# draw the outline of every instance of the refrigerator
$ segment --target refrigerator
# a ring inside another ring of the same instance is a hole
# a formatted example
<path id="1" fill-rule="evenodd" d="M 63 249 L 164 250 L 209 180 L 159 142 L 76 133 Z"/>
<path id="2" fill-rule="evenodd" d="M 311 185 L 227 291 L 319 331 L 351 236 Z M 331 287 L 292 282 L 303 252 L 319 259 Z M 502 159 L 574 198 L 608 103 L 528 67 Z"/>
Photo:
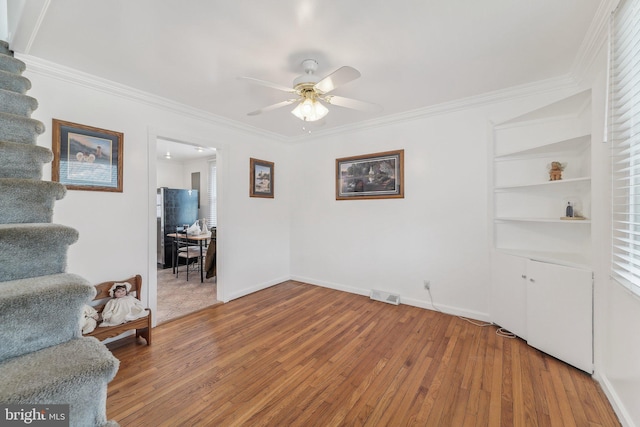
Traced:
<path id="1" fill-rule="evenodd" d="M 178 228 L 182 230 L 183 225 L 192 225 L 198 218 L 198 190 L 174 189 L 163 187 L 157 189 L 157 262 L 159 267 L 164 268 L 170 268 L 172 265 L 172 250 L 173 238 L 166 236 L 170 233 L 175 233 Z"/>

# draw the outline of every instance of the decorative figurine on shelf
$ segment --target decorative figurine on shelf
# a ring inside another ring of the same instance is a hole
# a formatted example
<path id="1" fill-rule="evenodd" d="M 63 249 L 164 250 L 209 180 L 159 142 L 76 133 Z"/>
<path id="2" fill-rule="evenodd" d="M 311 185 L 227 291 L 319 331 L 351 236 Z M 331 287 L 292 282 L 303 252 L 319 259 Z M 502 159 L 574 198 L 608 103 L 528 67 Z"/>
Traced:
<path id="1" fill-rule="evenodd" d="M 550 181 L 561 180 L 562 180 L 562 172 L 566 166 L 566 163 L 562 163 L 557 161 L 552 161 L 548 166 Z"/>
<path id="2" fill-rule="evenodd" d="M 566 209 L 566 217 L 569 218 L 573 218 L 574 216 L 574 209 L 571 203 L 572 202 L 568 202 Z"/>

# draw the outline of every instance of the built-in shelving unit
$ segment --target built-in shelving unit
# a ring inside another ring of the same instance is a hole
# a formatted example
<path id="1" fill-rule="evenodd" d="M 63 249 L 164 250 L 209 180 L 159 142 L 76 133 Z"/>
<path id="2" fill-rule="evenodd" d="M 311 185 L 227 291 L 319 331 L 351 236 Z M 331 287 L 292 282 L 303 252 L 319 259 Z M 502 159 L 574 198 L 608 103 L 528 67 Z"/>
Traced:
<path id="1" fill-rule="evenodd" d="M 591 92 L 585 91 L 493 127 L 493 178 L 491 195 L 493 208 L 492 222 L 493 240 L 491 317 L 494 322 L 524 339 L 531 345 L 588 372 L 592 371 L 592 336 L 591 209 Z M 564 165 L 562 179 L 550 181 L 549 164 L 556 161 Z M 570 202 L 576 217 L 567 218 L 566 208 Z"/>
<path id="2" fill-rule="evenodd" d="M 531 113 L 494 126 L 493 188 L 494 224 L 493 223 L 495 249 L 513 253 L 527 254 L 547 260 L 555 259 L 557 263 L 586 268 L 590 268 L 591 243 L 591 169 L 590 92 L 583 92 Z M 554 160 L 565 165 L 561 180 L 549 181 L 548 167 Z M 563 219 L 568 202 L 572 204 L 575 214 L 585 219 Z"/>

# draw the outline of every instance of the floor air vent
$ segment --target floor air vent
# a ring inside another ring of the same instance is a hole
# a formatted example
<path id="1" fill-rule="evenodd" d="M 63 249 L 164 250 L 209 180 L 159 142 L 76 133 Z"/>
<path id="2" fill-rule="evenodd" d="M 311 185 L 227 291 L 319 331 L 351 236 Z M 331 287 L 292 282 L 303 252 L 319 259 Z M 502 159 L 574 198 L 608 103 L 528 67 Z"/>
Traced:
<path id="1" fill-rule="evenodd" d="M 394 294 L 389 293 L 384 291 L 372 290 L 370 296 L 371 299 L 395 305 L 399 305 L 400 301 L 400 295 Z"/>

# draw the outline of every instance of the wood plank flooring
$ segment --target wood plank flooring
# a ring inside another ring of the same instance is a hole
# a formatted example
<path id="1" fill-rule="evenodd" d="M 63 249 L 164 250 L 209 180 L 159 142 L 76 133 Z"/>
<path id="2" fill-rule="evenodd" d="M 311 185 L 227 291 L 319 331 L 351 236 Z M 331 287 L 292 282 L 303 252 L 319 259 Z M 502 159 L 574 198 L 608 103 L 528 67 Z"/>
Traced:
<path id="1" fill-rule="evenodd" d="M 122 365 L 108 389 L 107 414 L 123 426 L 462 426 L 620 426 L 618 420 L 598 384 L 590 376 L 532 348 L 519 339 L 509 339 L 497 335 L 495 326 L 479 327 L 457 317 L 404 305 L 396 306 L 374 301 L 368 298 L 293 281 L 289 281 L 222 305 L 218 305 L 156 327 L 152 347 L 128 342 L 111 349 Z"/>

